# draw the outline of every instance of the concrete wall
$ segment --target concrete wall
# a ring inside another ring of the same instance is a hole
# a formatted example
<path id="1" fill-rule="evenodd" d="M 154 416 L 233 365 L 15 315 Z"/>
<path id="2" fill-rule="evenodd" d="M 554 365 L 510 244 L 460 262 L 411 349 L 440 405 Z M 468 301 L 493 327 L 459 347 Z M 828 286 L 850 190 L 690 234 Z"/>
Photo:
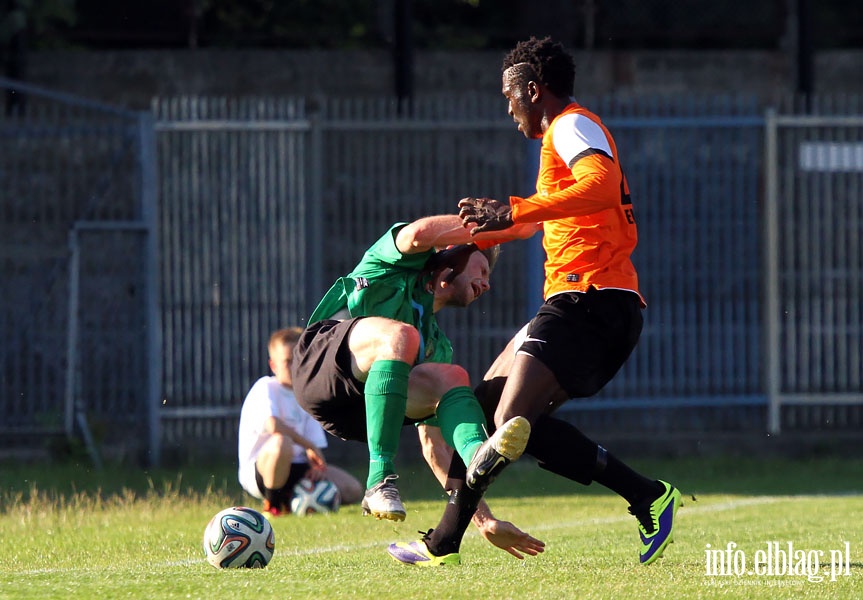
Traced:
<path id="1" fill-rule="evenodd" d="M 394 91 L 391 55 L 382 51 L 352 51 L 187 50 L 179 51 L 45 52 L 29 55 L 26 78 L 32 83 L 132 108 L 145 109 L 153 96 L 198 95 L 384 95 Z M 693 92 L 713 94 L 749 93 L 768 101 L 794 91 L 795 69 L 792 59 L 785 53 L 764 51 L 681 51 L 626 52 L 597 51 L 576 53 L 577 68 L 576 95 L 616 93 L 626 95 Z M 415 93 L 429 94 L 471 91 L 497 92 L 500 88 L 499 72 L 503 52 L 418 52 L 415 62 Z M 832 51 L 818 54 L 815 61 L 815 88 L 818 93 L 863 93 L 863 51 Z"/>

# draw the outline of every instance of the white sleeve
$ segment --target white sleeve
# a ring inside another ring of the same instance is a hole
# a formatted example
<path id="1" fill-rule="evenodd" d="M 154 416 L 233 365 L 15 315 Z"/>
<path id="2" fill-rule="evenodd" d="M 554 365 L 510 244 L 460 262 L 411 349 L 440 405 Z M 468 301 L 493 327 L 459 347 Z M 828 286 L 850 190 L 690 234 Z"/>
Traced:
<path id="1" fill-rule="evenodd" d="M 571 168 L 576 158 L 590 150 L 598 150 L 613 159 L 611 147 L 608 139 L 602 128 L 590 118 L 577 114 L 568 114 L 559 118 L 554 127 L 553 134 L 553 143 L 556 151 L 563 161 Z"/>

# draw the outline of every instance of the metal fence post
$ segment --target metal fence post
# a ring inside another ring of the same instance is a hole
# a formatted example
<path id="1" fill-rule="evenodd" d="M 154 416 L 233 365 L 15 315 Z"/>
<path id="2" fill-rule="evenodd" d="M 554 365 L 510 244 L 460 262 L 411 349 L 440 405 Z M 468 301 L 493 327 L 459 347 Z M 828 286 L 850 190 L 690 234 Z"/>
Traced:
<path id="1" fill-rule="evenodd" d="M 145 276 L 147 291 L 145 303 L 147 319 L 146 335 L 147 377 L 146 404 L 148 439 L 148 461 L 151 467 L 160 465 L 161 443 L 160 403 L 162 374 L 162 334 L 159 301 L 158 225 L 156 143 L 154 118 L 150 112 L 142 111 L 138 116 L 139 171 L 141 198 L 141 219 L 146 227 Z"/>
<path id="2" fill-rule="evenodd" d="M 78 338 L 78 331 L 80 270 L 78 238 L 77 230 L 73 225 L 68 236 L 69 262 L 68 321 L 67 327 L 66 372 L 64 408 L 64 430 L 67 438 L 71 440 L 74 435 L 74 425 L 78 380 L 78 354 L 77 350 Z"/>
<path id="3" fill-rule="evenodd" d="M 306 319 L 311 314 L 324 291 L 322 254 L 324 250 L 323 215 L 323 181 L 324 161 L 323 156 L 324 134 L 324 120 L 328 117 L 324 112 L 325 103 L 319 98 L 308 117 L 309 122 L 310 166 L 308 177 L 307 197 L 299 200 L 306 204 L 308 225 L 303 246 L 306 253 L 306 280 L 307 288 L 304 297 L 306 304 L 302 319 Z"/>
<path id="4" fill-rule="evenodd" d="M 768 432 L 772 434 L 781 433 L 781 408 L 780 404 L 781 382 L 780 351 L 779 254 L 778 161 L 777 121 L 775 110 L 771 108 L 766 111 L 765 122 L 765 195 L 764 218 L 765 249 L 764 253 L 765 325 L 765 341 L 764 345 L 765 359 L 765 390 L 768 402 Z"/>

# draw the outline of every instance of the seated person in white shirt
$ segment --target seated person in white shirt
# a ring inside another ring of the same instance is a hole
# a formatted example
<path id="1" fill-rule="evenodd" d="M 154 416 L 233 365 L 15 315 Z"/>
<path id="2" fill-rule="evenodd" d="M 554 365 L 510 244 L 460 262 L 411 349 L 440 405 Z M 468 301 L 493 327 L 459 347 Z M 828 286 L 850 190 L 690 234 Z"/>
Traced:
<path id="1" fill-rule="evenodd" d="M 319 423 L 298 405 L 293 392 L 290 366 L 293 348 L 302 331 L 301 327 L 276 330 L 271 336 L 268 345 L 269 365 L 274 375 L 260 378 L 252 387 L 245 398 L 240 416 L 238 449 L 239 463 L 238 478 L 243 489 L 253 497 L 263 500 L 263 510 L 274 517 L 289 512 L 293 487 L 304 477 L 314 481 L 325 479 L 332 481 L 339 490 L 342 504 L 358 503 L 362 498 L 365 489 L 358 480 L 346 471 L 327 463 L 321 451 L 327 444 L 326 435 Z"/>

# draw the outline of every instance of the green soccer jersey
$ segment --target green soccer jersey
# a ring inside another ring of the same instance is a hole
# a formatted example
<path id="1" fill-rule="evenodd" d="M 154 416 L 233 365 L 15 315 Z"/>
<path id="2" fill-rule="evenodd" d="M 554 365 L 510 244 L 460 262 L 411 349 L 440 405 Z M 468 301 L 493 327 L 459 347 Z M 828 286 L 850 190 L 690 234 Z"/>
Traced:
<path id="1" fill-rule="evenodd" d="M 425 289 L 431 275 L 422 272 L 424 265 L 434 250 L 413 254 L 402 254 L 396 246 L 395 237 L 407 223 L 397 223 L 367 250 L 360 262 L 347 276 L 339 278 L 325 295 L 309 319 L 309 324 L 332 317 L 347 308 L 351 317 L 368 316 L 386 317 L 413 325 L 420 331 L 421 339 L 418 363 L 423 362 L 452 363 L 452 346 L 450 341 L 439 328 L 433 309 L 434 295 Z"/>

